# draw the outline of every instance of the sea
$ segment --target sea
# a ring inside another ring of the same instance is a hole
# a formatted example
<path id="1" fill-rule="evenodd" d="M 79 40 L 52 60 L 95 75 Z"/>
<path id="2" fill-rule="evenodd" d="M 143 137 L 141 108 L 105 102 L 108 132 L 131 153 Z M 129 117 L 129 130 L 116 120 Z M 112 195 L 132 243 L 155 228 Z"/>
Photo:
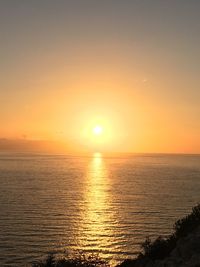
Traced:
<path id="1" fill-rule="evenodd" d="M 54 252 L 56 256 L 64 255 L 68 257 L 79 254 L 89 255 L 94 254 L 107 260 L 114 265 L 128 258 L 134 258 L 141 250 L 141 245 L 147 237 L 153 239 L 159 236 L 166 236 L 172 233 L 174 224 L 177 220 L 191 212 L 192 207 L 200 202 L 200 155 L 156 154 L 128 154 L 106 155 L 98 153 L 86 155 L 35 154 L 25 153 L 8 153 L 0 152 L 0 267 L 8 266 L 15 267 L 30 266 L 34 262 L 44 258 L 50 252 Z"/>

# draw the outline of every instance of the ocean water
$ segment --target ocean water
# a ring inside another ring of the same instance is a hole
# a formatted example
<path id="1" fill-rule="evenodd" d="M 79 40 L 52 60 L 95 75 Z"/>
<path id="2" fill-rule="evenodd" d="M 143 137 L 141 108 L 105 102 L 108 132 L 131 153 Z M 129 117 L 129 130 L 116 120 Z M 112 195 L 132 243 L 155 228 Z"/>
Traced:
<path id="1" fill-rule="evenodd" d="M 110 260 L 111 264 L 115 264 L 127 258 L 133 258 L 140 250 L 140 245 L 147 236 L 154 238 L 160 235 L 168 235 L 172 231 L 174 222 L 191 211 L 192 206 L 200 202 L 200 155 L 159 155 L 153 154 L 106 156 L 99 154 L 87 156 L 48 155 L 34 154 L 0 153 L 0 266 L 27 266 L 32 262 L 43 257 L 51 250 L 61 255 L 65 251 L 70 254 L 80 251 L 86 253 L 97 253 L 102 257 Z"/>

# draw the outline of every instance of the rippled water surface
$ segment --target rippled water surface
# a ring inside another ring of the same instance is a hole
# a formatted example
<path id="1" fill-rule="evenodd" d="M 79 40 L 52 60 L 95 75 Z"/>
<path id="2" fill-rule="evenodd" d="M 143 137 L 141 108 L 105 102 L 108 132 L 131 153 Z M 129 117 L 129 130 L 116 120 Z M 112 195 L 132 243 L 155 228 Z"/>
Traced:
<path id="1" fill-rule="evenodd" d="M 10 154 L 0 153 L 0 266 L 23 266 L 43 256 L 49 251 L 53 250 L 61 254 L 65 249 L 71 253 L 79 249 L 86 253 L 95 252 L 110 260 L 113 264 L 126 258 L 134 257 L 140 248 L 140 244 L 146 236 L 155 237 L 161 234 L 165 235 L 171 232 L 175 220 L 188 213 L 193 205 L 200 201 L 200 156 L 182 155 L 119 155 L 115 157 L 105 157 L 99 154 L 90 156 L 38 155 L 22 154 Z"/>

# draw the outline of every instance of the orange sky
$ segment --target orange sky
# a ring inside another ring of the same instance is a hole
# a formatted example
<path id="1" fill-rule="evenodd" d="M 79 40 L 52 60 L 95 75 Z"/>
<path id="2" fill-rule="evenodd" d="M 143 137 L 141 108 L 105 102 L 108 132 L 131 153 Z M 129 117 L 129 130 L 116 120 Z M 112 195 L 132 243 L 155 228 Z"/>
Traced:
<path id="1" fill-rule="evenodd" d="M 1 3 L 1 18 L 0 29 L 2 33 L 2 43 L 0 68 L 1 72 L 0 87 L 0 120 L 1 124 L 0 133 L 0 138 L 38 140 L 47 140 L 65 143 L 72 151 L 95 150 L 117 152 L 155 152 L 200 153 L 200 114 L 199 49 L 200 41 L 198 27 L 200 20 L 194 1 L 190 4 L 184 1 L 179 5 L 180 1 L 175 1 L 173 5 L 169 3 L 163 6 L 156 1 L 152 4 L 126 1 L 109 1 L 109 3 L 95 4 L 90 1 L 84 7 L 79 0 L 78 4 L 49 1 L 45 5 L 29 1 L 29 3 L 21 5 Z M 92 135 L 92 129 L 97 124 L 101 124 L 105 132 L 101 138 Z"/>

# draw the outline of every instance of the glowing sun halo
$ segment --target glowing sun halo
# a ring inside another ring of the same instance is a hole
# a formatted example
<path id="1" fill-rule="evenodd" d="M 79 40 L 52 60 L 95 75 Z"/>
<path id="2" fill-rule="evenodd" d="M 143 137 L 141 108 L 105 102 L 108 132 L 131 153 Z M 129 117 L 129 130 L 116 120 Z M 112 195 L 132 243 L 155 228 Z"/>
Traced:
<path id="1" fill-rule="evenodd" d="M 100 126 L 98 125 L 94 127 L 93 130 L 93 134 L 97 135 L 101 135 L 103 131 L 103 128 Z"/>

